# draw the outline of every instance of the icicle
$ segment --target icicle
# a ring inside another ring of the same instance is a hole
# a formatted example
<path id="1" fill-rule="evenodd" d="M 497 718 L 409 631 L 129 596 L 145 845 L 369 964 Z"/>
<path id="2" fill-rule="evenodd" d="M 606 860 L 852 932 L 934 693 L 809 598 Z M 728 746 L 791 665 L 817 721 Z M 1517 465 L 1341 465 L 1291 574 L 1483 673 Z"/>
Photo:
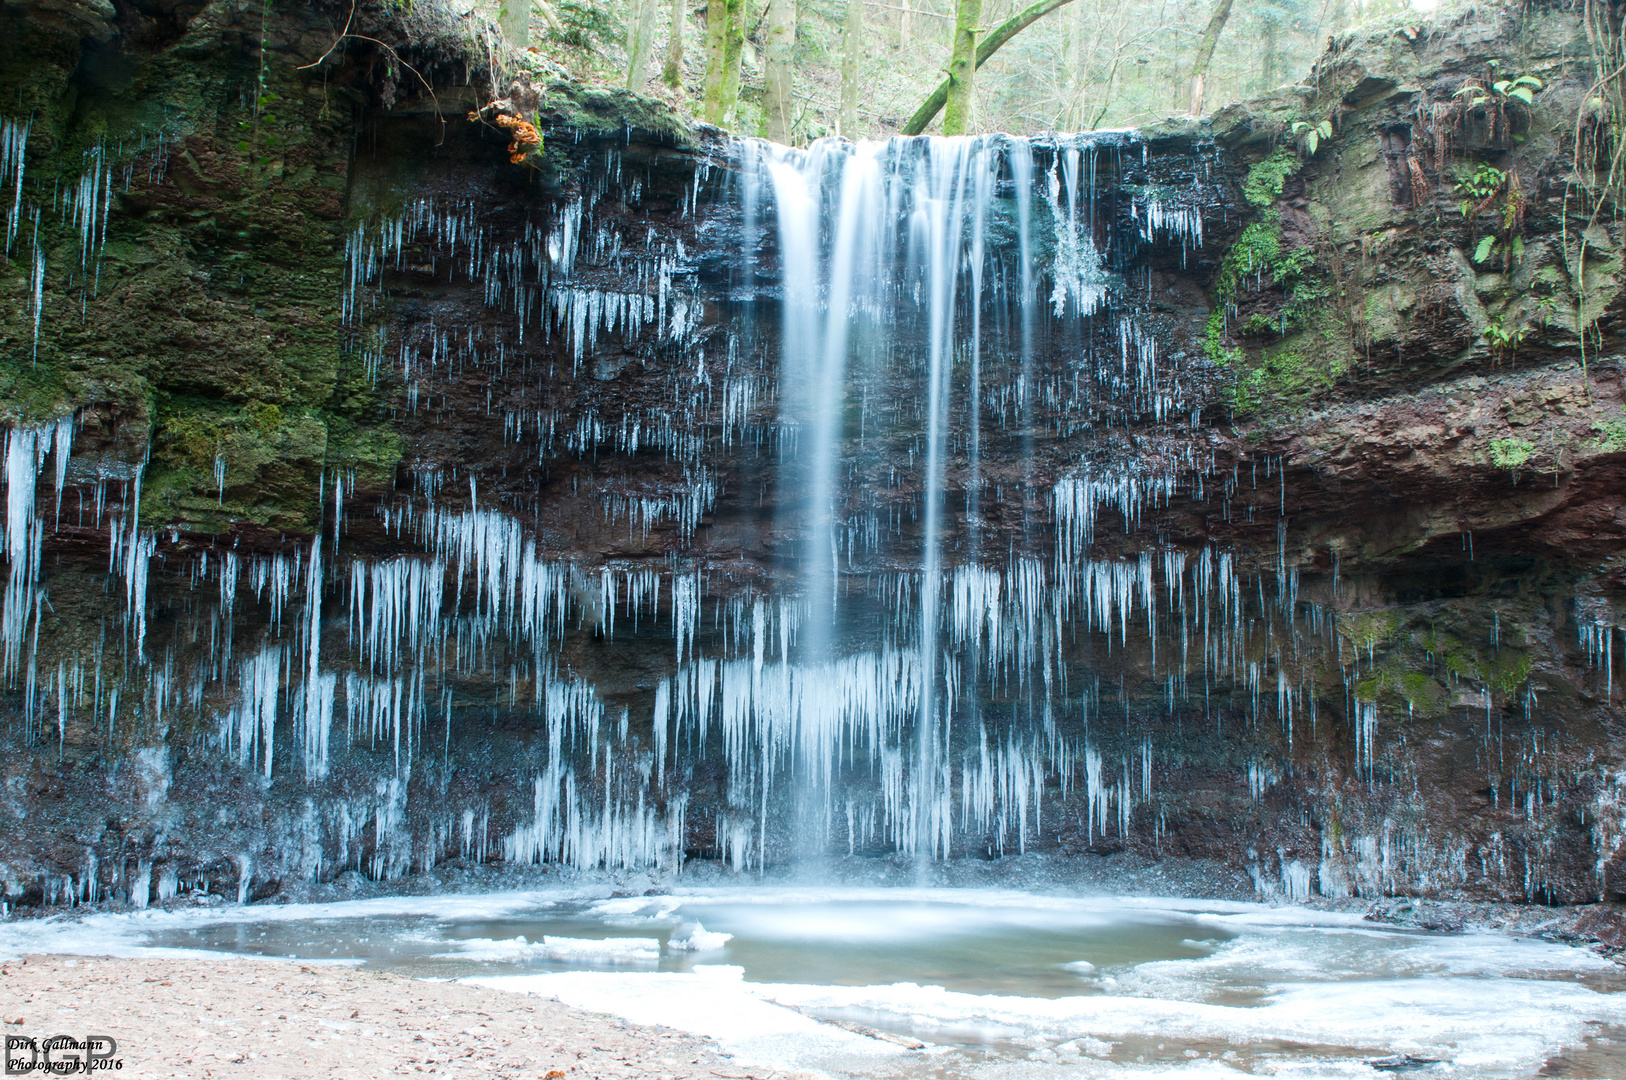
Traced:
<path id="1" fill-rule="evenodd" d="M 8 186 L 12 189 L 11 205 L 6 220 L 5 252 L 8 259 L 21 223 L 23 186 L 26 166 L 26 151 L 32 121 L 17 121 L 0 118 L 0 193 Z"/>

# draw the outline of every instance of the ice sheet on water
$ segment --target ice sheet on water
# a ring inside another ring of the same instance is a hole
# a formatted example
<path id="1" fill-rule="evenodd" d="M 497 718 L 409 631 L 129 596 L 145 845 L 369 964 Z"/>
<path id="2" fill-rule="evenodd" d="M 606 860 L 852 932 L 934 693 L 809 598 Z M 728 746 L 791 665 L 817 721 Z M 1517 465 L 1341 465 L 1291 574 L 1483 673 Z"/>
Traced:
<path id="1" fill-rule="evenodd" d="M 758 985 L 744 982 L 742 968 L 723 965 L 697 965 L 693 973 L 619 973 L 575 972 L 547 975 L 480 977 L 465 981 L 505 990 L 551 996 L 576 1007 L 620 1016 L 637 1023 L 666 1025 L 719 1040 L 730 1052 L 750 1061 L 787 1069 L 807 1068 L 810 1062 L 846 1058 L 872 1060 L 908 1053 L 902 1048 L 829 1025 L 765 998 Z"/>
<path id="2" fill-rule="evenodd" d="M 658 958 L 660 946 L 658 940 L 653 938 L 623 938 L 589 939 L 550 936 L 544 936 L 543 944 L 555 958 L 651 960 Z"/>
<path id="3" fill-rule="evenodd" d="M 1102 993 L 1056 998 L 955 992 L 929 985 L 822 986 L 744 982 L 731 967 L 698 974 L 622 975 L 583 973 L 489 983 L 553 995 L 572 1004 L 711 1035 L 745 1060 L 826 1068 L 845 1054 L 886 1052 L 879 1043 L 830 1046 L 791 1019 L 761 1008 L 765 1002 L 953 1042 L 979 1037 L 1035 1048 L 1036 1061 L 1085 1062 L 1109 1043 L 1149 1041 L 1270 1048 L 1272 1068 L 1308 1076 L 1370 1075 L 1360 1057 L 1399 1052 L 1442 1059 L 1439 1075 L 1490 1077 L 1537 1067 L 1546 1056 L 1583 1038 L 1588 1024 L 1626 1021 L 1626 995 L 1600 993 L 1575 977 L 1612 970 L 1606 960 L 1565 946 L 1488 933 L 1453 936 L 1425 935 L 1365 924 L 1358 915 L 1202 901 L 1026 896 L 999 891 L 818 889 L 696 891 L 678 894 L 685 913 L 726 907 L 729 928 L 746 935 L 852 940 L 861 923 L 892 939 L 910 925 L 928 939 L 1021 918 L 1065 926 L 1077 919 L 1118 919 L 1177 914 L 1237 937 L 1199 958 L 1146 962 L 1107 980 L 1078 962 L 1065 966 Z M 1196 1060 L 1153 1067 L 1117 1061 L 1119 1069 L 1187 1077 L 1206 1075 L 1218 1062 Z M 866 905 L 891 898 L 901 910 L 878 931 Z M 1281 1061 L 1283 1041 L 1308 1047 Z M 1094 1042 L 1062 1050 L 1081 1037 Z"/>
<path id="4" fill-rule="evenodd" d="M 588 912 L 591 916 L 618 923 L 668 920 L 677 909 L 682 901 L 670 895 L 650 898 L 640 897 L 622 897 L 596 901 L 589 906 Z"/>
<path id="5" fill-rule="evenodd" d="M 1189 995 L 1194 984 L 1219 984 L 1245 978 L 1268 984 L 1284 984 L 1301 980 L 1328 982 L 1348 978 L 1416 978 L 1441 977 L 1513 978 L 1557 972 L 1570 979 L 1577 973 L 1613 973 L 1619 970 L 1611 960 L 1565 945 L 1489 932 L 1458 935 L 1421 934 L 1369 925 L 1348 927 L 1264 926 L 1232 940 L 1205 958 L 1140 963 L 1133 974 L 1140 993 Z M 1214 925 L 1236 927 L 1233 921 L 1204 919 Z"/>
<path id="6" fill-rule="evenodd" d="M 538 960 L 599 964 L 652 965 L 660 958 L 660 942 L 654 938 L 619 938 L 589 939 L 546 935 L 538 942 L 530 942 L 523 936 L 505 940 L 479 938 L 456 940 L 456 951 L 436 954 L 437 958 L 446 958 L 511 963 Z"/>
<path id="7" fill-rule="evenodd" d="M 39 953 L 127 955 L 157 955 L 144 944 L 153 933 L 224 923 L 288 922 L 422 916 L 449 920 L 491 919 L 543 910 L 563 902 L 601 894 L 603 890 L 562 888 L 557 890 L 389 897 L 327 903 L 254 905 L 189 908 L 169 911 L 154 909 L 123 913 L 101 912 L 80 916 L 55 916 L 41 919 L 0 923 L 0 957 Z"/>
<path id="8" fill-rule="evenodd" d="M 1052 999 L 958 993 L 911 983 L 858 987 L 746 983 L 709 974 L 569 974 L 477 980 L 489 986 L 555 996 L 575 1006 L 612 1012 L 641 1023 L 663 1023 L 713 1037 L 745 1060 L 802 1065 L 835 1049 L 822 1043 L 829 1031 L 814 1032 L 763 1004 L 870 1018 L 873 1024 L 962 1039 L 966 1031 L 998 1032 L 1002 1041 L 1034 1039 L 1057 1043 L 1085 1035 L 1102 1042 L 1134 1039 L 1263 1045 L 1286 1041 L 1357 1054 L 1380 1048 L 1445 1059 L 1454 1075 L 1501 1075 L 1530 1065 L 1585 1034 L 1587 1021 L 1618 1022 L 1626 1013 L 1626 1002 L 1566 982 L 1520 980 L 1498 985 L 1494 1002 L 1488 1002 L 1483 979 L 1352 980 L 1277 988 L 1262 1004 L 1248 1007 L 1111 994 Z M 884 1054 L 883 1044 L 848 1047 L 870 1054 Z"/>

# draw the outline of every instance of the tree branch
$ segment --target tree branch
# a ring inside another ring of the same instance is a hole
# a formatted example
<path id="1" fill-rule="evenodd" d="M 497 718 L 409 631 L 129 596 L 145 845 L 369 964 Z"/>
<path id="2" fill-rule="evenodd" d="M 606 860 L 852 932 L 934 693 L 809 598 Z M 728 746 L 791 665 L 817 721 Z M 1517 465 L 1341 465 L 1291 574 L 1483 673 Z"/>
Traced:
<path id="1" fill-rule="evenodd" d="M 997 50 L 1028 25 L 1072 0 L 1037 0 L 1033 4 L 1019 12 L 986 35 L 978 46 L 975 58 L 975 67 L 980 68 Z M 901 130 L 904 135 L 920 135 L 947 102 L 949 91 L 949 80 L 945 79 L 915 112 Z"/>

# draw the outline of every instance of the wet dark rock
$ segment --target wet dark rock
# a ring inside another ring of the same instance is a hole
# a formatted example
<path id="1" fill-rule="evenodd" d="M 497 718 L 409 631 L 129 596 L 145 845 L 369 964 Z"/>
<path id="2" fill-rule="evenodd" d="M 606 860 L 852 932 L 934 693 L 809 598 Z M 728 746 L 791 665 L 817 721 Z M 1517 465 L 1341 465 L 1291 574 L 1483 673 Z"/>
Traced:
<path id="1" fill-rule="evenodd" d="M 1398 1072 L 1427 1066 L 1438 1063 L 1438 1059 L 1414 1056 L 1409 1054 L 1399 1054 L 1365 1060 L 1367 1065 L 1377 1070 Z"/>

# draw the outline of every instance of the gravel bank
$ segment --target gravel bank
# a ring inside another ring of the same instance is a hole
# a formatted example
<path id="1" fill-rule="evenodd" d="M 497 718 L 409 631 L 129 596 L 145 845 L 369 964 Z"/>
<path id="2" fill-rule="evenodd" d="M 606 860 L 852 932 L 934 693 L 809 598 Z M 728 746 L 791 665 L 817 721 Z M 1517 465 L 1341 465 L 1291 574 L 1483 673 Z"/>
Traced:
<path id="1" fill-rule="evenodd" d="M 122 1067 L 103 1075 L 163 1078 L 363 1077 L 417 1075 L 578 1080 L 625 1077 L 768 1078 L 773 1072 L 739 1067 L 704 1040 L 659 1028 L 642 1027 L 565 1007 L 556 1001 L 455 983 L 425 981 L 368 970 L 260 960 L 132 959 L 33 956 L 0 964 L 0 1016 L 9 1044 L 20 1036 L 42 1042 L 54 1036 L 108 1035 L 117 1040 Z"/>

